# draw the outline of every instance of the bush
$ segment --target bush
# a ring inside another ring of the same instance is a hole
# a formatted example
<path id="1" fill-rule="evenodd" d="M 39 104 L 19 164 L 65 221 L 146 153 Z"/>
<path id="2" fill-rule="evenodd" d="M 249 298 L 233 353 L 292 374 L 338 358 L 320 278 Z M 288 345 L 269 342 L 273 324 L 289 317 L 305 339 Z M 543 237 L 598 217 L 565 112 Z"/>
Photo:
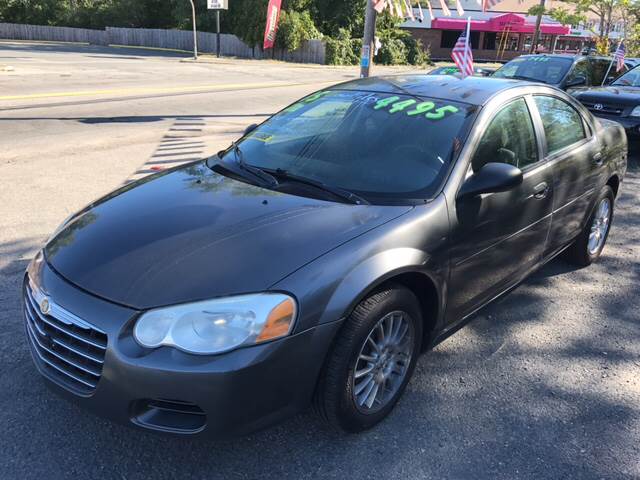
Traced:
<path id="1" fill-rule="evenodd" d="M 429 53 L 425 50 L 421 41 L 415 39 L 409 32 L 395 29 L 380 32 L 380 38 L 382 45 L 375 59 L 376 63 L 383 65 L 409 65 L 423 66 L 431 63 Z"/>
<path id="2" fill-rule="evenodd" d="M 293 11 L 282 11 L 281 13 L 276 41 L 276 47 L 283 48 L 292 51 L 296 50 L 301 47 L 304 42 L 309 40 L 322 38 L 322 35 L 316 27 L 308 11 L 299 12 Z"/>
<path id="3" fill-rule="evenodd" d="M 406 45 L 400 38 L 388 37 L 384 39 L 381 39 L 382 45 L 375 59 L 375 63 L 383 65 L 406 65 L 408 62 L 408 51 Z"/>
<path id="4" fill-rule="evenodd" d="M 410 37 L 409 42 L 405 41 L 405 45 L 408 49 L 407 60 L 409 64 L 416 66 L 422 67 L 433 64 L 430 58 L 430 51 L 425 48 L 421 40 L 416 40 L 412 37 Z"/>
<path id="5" fill-rule="evenodd" d="M 361 45 L 361 41 L 357 39 L 351 39 L 348 30 L 344 29 L 340 29 L 337 38 L 326 37 L 326 64 L 331 65 L 357 65 L 359 62 L 359 54 Z"/>

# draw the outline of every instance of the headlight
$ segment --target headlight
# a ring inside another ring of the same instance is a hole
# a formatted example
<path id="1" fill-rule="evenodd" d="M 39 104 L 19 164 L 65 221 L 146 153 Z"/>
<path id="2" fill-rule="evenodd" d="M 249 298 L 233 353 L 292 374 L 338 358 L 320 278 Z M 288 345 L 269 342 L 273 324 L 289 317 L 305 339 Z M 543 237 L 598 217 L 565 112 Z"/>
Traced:
<path id="1" fill-rule="evenodd" d="M 156 348 L 162 346 L 170 346 L 193 354 L 218 354 L 243 346 L 261 343 L 288 335 L 293 327 L 297 311 L 296 301 L 288 295 L 277 293 L 261 293 L 216 299 L 194 303 L 151 310 L 140 317 L 134 328 L 134 337 L 139 344 L 148 348 Z"/>
<path id="2" fill-rule="evenodd" d="M 637 106 L 631 111 L 630 116 L 635 117 L 640 117 L 640 105 L 638 106 Z"/>

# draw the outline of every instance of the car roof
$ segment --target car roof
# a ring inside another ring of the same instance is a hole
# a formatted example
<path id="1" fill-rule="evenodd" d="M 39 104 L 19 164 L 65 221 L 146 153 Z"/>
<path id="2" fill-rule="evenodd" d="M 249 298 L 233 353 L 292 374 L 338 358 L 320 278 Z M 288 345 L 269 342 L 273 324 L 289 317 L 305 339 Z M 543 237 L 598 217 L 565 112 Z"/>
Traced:
<path id="1" fill-rule="evenodd" d="M 521 55 L 515 58 L 528 57 L 548 57 L 565 58 L 573 60 L 578 60 L 584 58 L 600 59 L 601 60 L 611 60 L 611 57 L 600 55 L 585 55 L 581 54 L 559 53 L 553 53 L 555 54 L 547 53 L 541 53 L 539 54 L 527 54 Z"/>
<path id="2" fill-rule="evenodd" d="M 496 94 L 506 89 L 530 85 L 535 86 L 541 86 L 537 83 L 494 77 L 483 77 L 469 76 L 463 79 L 457 76 L 449 75 L 403 74 L 365 78 L 346 82 L 329 88 L 334 89 L 367 91 L 392 94 L 405 94 L 423 97 L 435 98 L 476 105 L 483 105 Z"/>

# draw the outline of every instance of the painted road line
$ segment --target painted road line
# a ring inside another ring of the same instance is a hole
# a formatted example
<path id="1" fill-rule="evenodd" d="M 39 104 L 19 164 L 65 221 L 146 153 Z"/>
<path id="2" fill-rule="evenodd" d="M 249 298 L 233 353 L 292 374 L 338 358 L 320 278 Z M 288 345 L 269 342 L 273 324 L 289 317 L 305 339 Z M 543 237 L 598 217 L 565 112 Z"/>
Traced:
<path id="1" fill-rule="evenodd" d="M 0 101 L 23 100 L 50 98 L 75 97 L 91 96 L 114 95 L 129 95 L 152 94 L 175 93 L 184 93 L 206 91 L 222 91 L 232 89 L 249 89 L 266 88 L 300 86 L 304 84 L 301 83 L 268 82 L 266 83 L 246 83 L 224 84 L 216 84 L 192 86 L 168 87 L 155 87 L 123 88 L 96 90 L 92 90 L 69 92 L 52 92 L 18 95 L 0 96 Z"/>

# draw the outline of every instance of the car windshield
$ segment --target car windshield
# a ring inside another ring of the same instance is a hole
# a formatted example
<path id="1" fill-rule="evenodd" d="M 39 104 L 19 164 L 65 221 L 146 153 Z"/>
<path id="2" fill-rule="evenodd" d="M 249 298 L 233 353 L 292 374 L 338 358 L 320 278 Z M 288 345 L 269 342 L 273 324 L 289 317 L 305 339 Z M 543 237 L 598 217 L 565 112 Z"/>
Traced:
<path id="1" fill-rule="evenodd" d="M 640 67 L 635 67 L 614 81 L 611 85 L 618 86 L 625 86 L 640 87 Z"/>
<path id="2" fill-rule="evenodd" d="M 274 175 L 285 173 L 289 180 L 296 177 L 353 192 L 369 201 L 430 198 L 436 191 L 447 172 L 454 153 L 463 144 L 462 133 L 475 109 L 471 105 L 437 99 L 421 98 L 407 95 L 346 90 L 325 90 L 304 98 L 272 117 L 238 142 L 245 164 L 262 169 Z M 222 154 L 222 162 L 233 161 L 236 152 L 233 148 Z"/>
<path id="3" fill-rule="evenodd" d="M 544 82 L 550 84 L 556 84 L 560 83 L 570 68 L 573 62 L 572 58 L 539 55 L 533 56 L 519 57 L 508 62 L 492 75 L 496 77 L 521 79 Z"/>

